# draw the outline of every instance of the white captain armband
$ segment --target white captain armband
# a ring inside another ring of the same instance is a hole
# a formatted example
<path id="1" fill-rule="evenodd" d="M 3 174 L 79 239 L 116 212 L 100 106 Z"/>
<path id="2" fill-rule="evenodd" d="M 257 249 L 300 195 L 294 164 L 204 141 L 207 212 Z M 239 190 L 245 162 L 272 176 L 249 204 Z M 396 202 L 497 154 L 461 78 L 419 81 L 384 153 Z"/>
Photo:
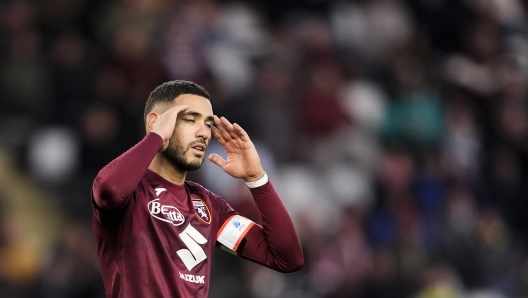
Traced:
<path id="1" fill-rule="evenodd" d="M 249 188 L 254 188 L 259 187 L 267 183 L 269 179 L 268 178 L 267 173 L 265 173 L 264 176 L 259 179 L 255 181 L 249 182 L 245 182 Z"/>
<path id="2" fill-rule="evenodd" d="M 242 216 L 238 215 L 234 215 L 227 219 L 219 230 L 217 234 L 217 241 L 224 246 L 232 251 L 236 252 L 240 252 L 243 247 L 245 238 L 244 237 L 254 224 L 254 222 Z"/>

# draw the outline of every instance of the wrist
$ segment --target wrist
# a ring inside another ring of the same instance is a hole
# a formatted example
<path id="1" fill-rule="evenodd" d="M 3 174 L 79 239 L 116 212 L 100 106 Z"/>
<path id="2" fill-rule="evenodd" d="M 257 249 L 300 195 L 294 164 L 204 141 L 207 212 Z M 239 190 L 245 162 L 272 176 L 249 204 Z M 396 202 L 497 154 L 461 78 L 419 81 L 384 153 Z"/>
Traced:
<path id="1" fill-rule="evenodd" d="M 159 133 L 155 131 L 151 131 L 149 134 L 156 136 L 157 139 L 158 137 L 161 141 L 160 147 L 158 151 L 158 152 L 162 152 L 167 148 L 168 144 L 168 140 L 165 140 L 163 136 Z"/>
<path id="2" fill-rule="evenodd" d="M 265 184 L 269 181 L 269 179 L 266 173 L 264 172 L 262 176 L 259 178 L 255 180 L 250 181 L 244 180 L 246 184 L 249 188 L 254 188 L 259 187 Z"/>

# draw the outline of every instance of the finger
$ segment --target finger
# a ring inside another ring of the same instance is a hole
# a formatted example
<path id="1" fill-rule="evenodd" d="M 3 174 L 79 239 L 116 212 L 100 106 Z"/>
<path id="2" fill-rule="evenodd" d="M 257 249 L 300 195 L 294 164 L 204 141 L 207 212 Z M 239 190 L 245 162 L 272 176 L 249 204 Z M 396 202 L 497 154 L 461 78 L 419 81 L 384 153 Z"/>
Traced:
<path id="1" fill-rule="evenodd" d="M 213 135 L 218 141 L 223 147 L 226 143 L 226 140 L 225 140 L 220 132 L 217 127 L 212 127 L 211 131 Z"/>
<path id="2" fill-rule="evenodd" d="M 167 110 L 161 114 L 156 113 L 152 111 L 149 115 L 155 114 L 155 118 L 152 118 L 152 116 L 148 116 L 153 120 L 151 124 L 152 126 L 152 131 L 158 133 L 165 140 L 173 134 L 178 113 L 189 108 L 189 105 L 181 105 L 179 106 L 175 106 Z"/>
<path id="3" fill-rule="evenodd" d="M 224 126 L 227 132 L 230 134 L 231 138 L 236 139 L 234 138 L 239 138 L 238 134 L 236 133 L 234 127 L 233 129 L 233 124 L 230 123 L 225 117 L 221 117 L 220 120 L 221 122 Z"/>
<path id="4" fill-rule="evenodd" d="M 183 105 L 179 106 L 175 106 L 169 109 L 162 114 L 160 115 L 166 117 L 177 118 L 178 114 L 183 111 L 188 109 L 190 107 L 187 105 Z"/>
<path id="5" fill-rule="evenodd" d="M 235 132 L 239 137 L 242 141 L 248 141 L 250 140 L 248 135 L 246 131 L 239 125 L 236 122 L 233 126 Z"/>
<path id="6" fill-rule="evenodd" d="M 185 110 L 189 109 L 189 105 L 178 105 L 173 107 L 166 112 L 171 113 L 172 113 L 176 115 Z"/>
<path id="7" fill-rule="evenodd" d="M 218 118 L 215 114 L 214 118 L 215 120 L 215 124 L 223 139 L 227 142 L 232 139 L 232 138 L 225 125 L 221 120 L 222 119 Z"/>
<path id="8" fill-rule="evenodd" d="M 224 159 L 217 154 L 214 153 L 209 155 L 209 160 L 223 169 L 227 163 Z"/>

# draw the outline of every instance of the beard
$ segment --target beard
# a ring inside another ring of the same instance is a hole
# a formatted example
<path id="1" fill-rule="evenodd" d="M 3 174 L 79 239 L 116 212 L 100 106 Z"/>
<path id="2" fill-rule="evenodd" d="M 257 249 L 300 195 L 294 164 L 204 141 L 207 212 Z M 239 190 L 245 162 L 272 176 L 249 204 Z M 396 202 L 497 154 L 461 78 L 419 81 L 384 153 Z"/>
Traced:
<path id="1" fill-rule="evenodd" d="M 197 143 L 201 143 L 206 144 L 204 140 L 200 140 L 192 142 L 188 145 L 186 149 L 183 146 L 179 141 L 172 142 L 170 139 L 168 146 L 166 150 L 162 152 L 163 156 L 167 159 L 169 163 L 177 169 L 184 171 L 191 171 L 199 169 L 203 165 L 204 158 L 195 158 L 194 160 L 190 161 L 185 158 L 185 156 L 188 150 Z"/>

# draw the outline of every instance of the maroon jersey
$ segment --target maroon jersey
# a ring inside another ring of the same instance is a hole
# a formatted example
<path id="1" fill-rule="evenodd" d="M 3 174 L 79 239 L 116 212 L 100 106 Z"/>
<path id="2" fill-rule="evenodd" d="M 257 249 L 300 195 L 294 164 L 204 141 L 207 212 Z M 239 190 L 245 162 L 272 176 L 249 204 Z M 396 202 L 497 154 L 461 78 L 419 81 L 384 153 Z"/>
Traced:
<path id="1" fill-rule="evenodd" d="M 200 185 L 192 182 L 186 182 L 182 185 L 175 185 L 146 168 L 161 145 L 161 137 L 151 133 L 141 142 L 101 170 L 94 182 L 93 190 L 94 216 L 94 230 L 98 246 L 99 258 L 107 297 L 207 297 L 213 252 L 217 241 L 233 242 L 227 246 L 241 252 L 240 256 L 279 271 L 286 272 L 297 270 L 302 266 L 302 252 L 290 219 L 270 183 L 251 190 L 261 214 L 263 226 L 255 225 L 244 219 L 223 200 Z M 244 246 L 240 245 L 243 238 Z"/>

